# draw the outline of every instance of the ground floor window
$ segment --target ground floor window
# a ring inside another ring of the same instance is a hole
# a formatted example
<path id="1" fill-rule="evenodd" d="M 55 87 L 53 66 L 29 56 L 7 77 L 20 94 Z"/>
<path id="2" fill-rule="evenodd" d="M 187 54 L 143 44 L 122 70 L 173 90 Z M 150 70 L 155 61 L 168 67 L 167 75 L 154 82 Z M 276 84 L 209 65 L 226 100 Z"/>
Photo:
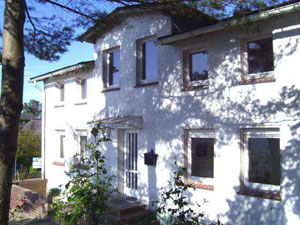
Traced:
<path id="1" fill-rule="evenodd" d="M 186 130 L 186 141 L 185 139 L 186 151 L 185 149 L 186 154 L 187 180 L 194 183 L 202 183 L 212 185 L 214 176 L 214 142 L 215 144 L 214 131 L 211 129 L 206 129 L 200 130 L 194 129 Z"/>
<path id="2" fill-rule="evenodd" d="M 279 128 L 256 128 L 254 129 L 242 129 L 242 143 L 243 147 L 242 158 L 242 167 L 243 185 L 248 188 L 269 191 L 280 191 L 280 182 L 281 176 L 280 167 L 280 143 Z"/>

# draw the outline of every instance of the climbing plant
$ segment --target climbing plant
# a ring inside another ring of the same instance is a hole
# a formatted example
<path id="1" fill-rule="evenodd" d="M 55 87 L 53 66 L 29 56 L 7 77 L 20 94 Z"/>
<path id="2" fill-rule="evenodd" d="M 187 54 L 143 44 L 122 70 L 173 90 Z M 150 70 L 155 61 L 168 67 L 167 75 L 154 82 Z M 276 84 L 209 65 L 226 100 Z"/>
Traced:
<path id="1" fill-rule="evenodd" d="M 108 175 L 105 166 L 105 158 L 99 148 L 100 143 L 107 142 L 111 140 L 105 136 L 105 129 L 99 124 L 92 129 L 91 134 L 92 132 L 93 141 L 87 144 L 86 148 L 87 148 L 90 154 L 90 158 L 84 158 L 80 160 L 80 164 L 73 168 L 66 174 L 70 177 L 70 181 L 65 186 L 59 197 L 50 205 L 50 211 L 57 222 L 63 225 L 73 225 L 79 223 L 87 224 L 95 225 L 102 224 L 104 219 L 104 214 L 108 206 L 108 198 L 111 193 L 118 191 L 112 187 L 112 181 L 113 177 Z"/>

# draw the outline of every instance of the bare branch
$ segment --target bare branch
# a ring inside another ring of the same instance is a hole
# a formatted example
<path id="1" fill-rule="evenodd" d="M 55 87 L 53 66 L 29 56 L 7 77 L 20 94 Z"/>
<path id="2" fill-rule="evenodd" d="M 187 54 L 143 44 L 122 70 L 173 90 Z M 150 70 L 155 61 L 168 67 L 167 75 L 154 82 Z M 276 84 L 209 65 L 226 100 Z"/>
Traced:
<path id="1" fill-rule="evenodd" d="M 81 12 L 66 6 L 50 0 L 43 0 L 43 1 L 54 5 L 69 11 L 74 13 L 92 20 L 92 21 L 96 22 L 97 20 L 92 17 Z"/>

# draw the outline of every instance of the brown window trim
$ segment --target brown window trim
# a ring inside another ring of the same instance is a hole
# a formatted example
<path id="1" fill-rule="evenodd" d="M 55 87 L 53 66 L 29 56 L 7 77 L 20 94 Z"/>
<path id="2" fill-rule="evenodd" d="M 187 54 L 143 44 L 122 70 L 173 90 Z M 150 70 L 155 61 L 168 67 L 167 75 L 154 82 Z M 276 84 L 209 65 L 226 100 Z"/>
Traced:
<path id="1" fill-rule="evenodd" d="M 159 83 L 157 80 L 156 82 L 142 83 L 137 84 L 133 87 L 136 88 L 149 86 L 152 86 L 159 85 Z"/>
<path id="2" fill-rule="evenodd" d="M 202 189 L 212 191 L 214 191 L 214 185 L 209 185 L 198 183 L 191 182 L 187 181 L 184 182 L 185 185 L 189 185 L 194 188 L 198 189 Z"/>
<path id="3" fill-rule="evenodd" d="M 63 162 L 55 161 L 51 164 L 58 166 L 65 166 L 65 163 Z"/>
<path id="4" fill-rule="evenodd" d="M 238 82 L 238 84 L 243 85 L 258 83 L 262 83 L 275 82 L 276 80 L 274 76 L 270 76 L 272 77 L 255 78 L 249 79 L 246 78 Z"/>
<path id="5" fill-rule="evenodd" d="M 106 92 L 115 91 L 119 91 L 120 89 L 120 87 L 115 87 L 117 88 L 106 88 L 101 91 L 102 92 Z"/>
<path id="6" fill-rule="evenodd" d="M 260 198 L 274 200 L 281 201 L 281 196 L 279 192 L 273 192 L 257 190 L 252 189 L 248 188 L 240 188 L 240 190 L 238 190 L 237 194 L 242 195 L 244 195 L 254 197 L 258 197 Z"/>
<path id="7" fill-rule="evenodd" d="M 205 89 L 209 89 L 209 85 L 199 85 L 195 86 L 186 86 L 181 89 L 181 91 L 190 91 L 202 89 L 202 90 Z"/>

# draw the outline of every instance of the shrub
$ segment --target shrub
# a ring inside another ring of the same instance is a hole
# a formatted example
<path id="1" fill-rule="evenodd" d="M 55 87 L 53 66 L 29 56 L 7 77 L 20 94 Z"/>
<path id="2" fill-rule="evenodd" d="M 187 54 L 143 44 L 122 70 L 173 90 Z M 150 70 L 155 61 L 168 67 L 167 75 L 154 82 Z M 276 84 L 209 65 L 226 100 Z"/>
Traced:
<path id="1" fill-rule="evenodd" d="M 86 146 L 91 153 L 90 158 L 85 158 L 80 161 L 80 168 L 73 168 L 67 173 L 71 180 L 65 185 L 65 189 L 58 198 L 50 206 L 50 208 L 53 212 L 54 219 L 61 224 L 68 225 L 72 225 L 81 222 L 85 224 L 89 221 L 89 224 L 96 225 L 101 224 L 103 221 L 104 214 L 107 208 L 108 200 L 109 195 L 116 191 L 116 190 L 112 188 L 112 176 L 107 175 L 107 171 L 105 167 L 105 159 L 103 155 L 99 150 L 99 143 L 110 141 L 107 137 L 106 139 L 104 129 L 99 125 L 92 129 L 92 134 L 95 140 Z M 101 138 L 96 138 L 100 132 Z"/>

